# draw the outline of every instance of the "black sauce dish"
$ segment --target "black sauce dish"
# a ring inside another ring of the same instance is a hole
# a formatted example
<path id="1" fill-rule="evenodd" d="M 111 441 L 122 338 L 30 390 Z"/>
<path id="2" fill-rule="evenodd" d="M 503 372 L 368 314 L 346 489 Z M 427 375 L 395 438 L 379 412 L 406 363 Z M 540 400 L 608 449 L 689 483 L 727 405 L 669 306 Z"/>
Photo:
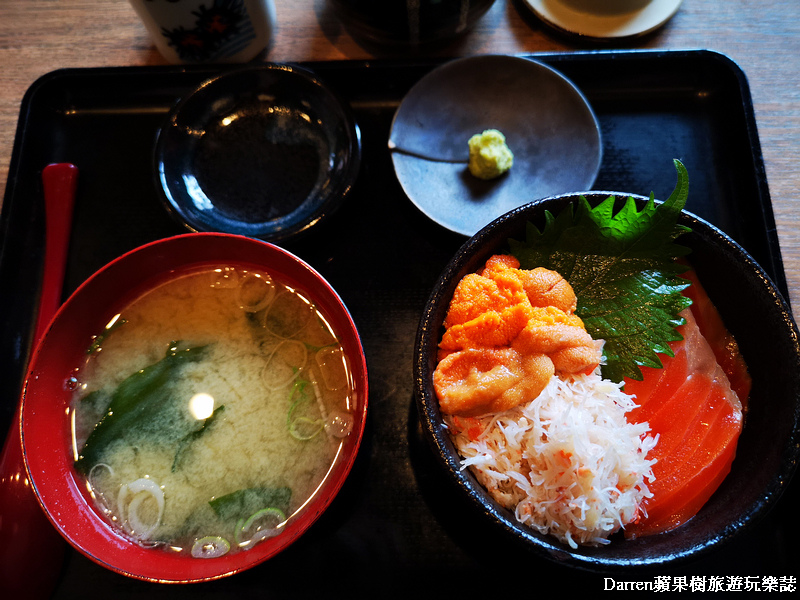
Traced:
<path id="1" fill-rule="evenodd" d="M 493 253 L 508 252 L 508 239 L 524 240 L 527 221 L 542 229 L 546 209 L 556 216 L 566 205 L 576 202 L 580 194 L 569 194 L 533 201 L 498 218 L 465 242 L 443 271 L 426 304 L 417 333 L 414 354 L 415 397 L 423 434 L 427 439 L 444 478 L 455 486 L 454 495 L 461 495 L 477 512 L 476 518 L 529 549 L 535 555 L 565 566 L 593 572 L 678 566 L 706 555 L 757 525 L 787 488 L 800 456 L 800 336 L 788 305 L 767 274 L 740 245 L 708 222 L 684 210 L 679 222 L 692 228 L 677 241 L 692 250 L 688 257 L 729 331 L 735 336 L 752 377 L 752 389 L 733 467 L 719 488 L 696 516 L 674 531 L 627 540 L 617 533 L 608 546 L 572 548 L 518 523 L 513 514 L 496 504 L 468 470 L 460 469 L 460 458 L 444 426 L 432 382 L 443 321 L 456 285 L 465 274 L 477 271 Z M 620 201 L 632 195 L 609 192 L 591 192 L 582 194 L 593 205 L 613 194 Z M 647 199 L 634 196 L 640 204 Z"/>
<path id="2" fill-rule="evenodd" d="M 350 191 L 358 175 L 361 158 L 361 134 L 350 107 L 310 69 L 288 64 L 266 63 L 225 69 L 203 83 L 176 103 L 157 135 L 155 154 L 156 183 L 167 211 L 190 231 L 231 233 L 277 242 L 303 233 L 335 212 Z"/>

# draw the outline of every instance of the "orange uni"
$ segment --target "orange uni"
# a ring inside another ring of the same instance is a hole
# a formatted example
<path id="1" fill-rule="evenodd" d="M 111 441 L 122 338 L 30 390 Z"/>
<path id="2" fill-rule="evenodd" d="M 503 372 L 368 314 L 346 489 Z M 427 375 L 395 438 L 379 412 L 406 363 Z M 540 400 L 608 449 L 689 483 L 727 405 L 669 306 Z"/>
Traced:
<path id="1" fill-rule="evenodd" d="M 555 373 L 579 373 L 595 367 L 600 361 L 600 351 L 585 329 L 582 321 L 574 312 L 577 301 L 571 286 L 558 273 L 542 268 L 522 270 L 516 258 L 506 255 L 493 255 L 479 272 L 465 276 L 456 288 L 444 322 L 445 331 L 439 346 L 439 364 L 434 375 L 434 385 L 442 410 L 448 414 L 472 416 L 508 409 L 536 398 Z"/>

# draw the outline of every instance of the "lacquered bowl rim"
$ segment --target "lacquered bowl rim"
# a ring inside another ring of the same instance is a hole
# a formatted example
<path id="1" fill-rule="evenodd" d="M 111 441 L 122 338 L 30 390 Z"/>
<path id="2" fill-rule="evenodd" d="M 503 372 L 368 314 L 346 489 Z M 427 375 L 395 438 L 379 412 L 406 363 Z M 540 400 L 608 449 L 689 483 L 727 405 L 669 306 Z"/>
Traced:
<path id="1" fill-rule="evenodd" d="M 189 233 L 159 240 L 139 247 L 112 261 L 92 275 L 69 297 L 52 320 L 31 360 L 23 391 L 21 432 L 25 465 L 36 499 L 55 528 L 77 550 L 98 564 L 118 573 L 142 580 L 167 583 L 187 583 L 217 579 L 248 569 L 278 554 L 306 532 L 330 505 L 343 486 L 355 462 L 364 433 L 368 400 L 367 366 L 359 333 L 348 310 L 335 290 L 313 267 L 288 251 L 263 241 L 236 235 L 217 233 Z M 348 356 L 355 386 L 354 424 L 341 453 L 316 499 L 297 516 L 296 526 L 243 552 L 230 553 L 216 559 L 197 559 L 139 546 L 114 531 L 91 504 L 72 467 L 72 451 L 69 445 L 69 424 L 64 414 L 71 392 L 57 389 L 70 376 L 70 372 L 52 368 L 53 364 L 70 364 L 91 339 L 92 328 L 105 319 L 108 312 L 123 306 L 128 300 L 174 274 L 198 267 L 227 263 L 270 271 L 282 280 L 303 290 L 333 322 Z M 67 351 L 59 344 L 74 331 L 69 322 L 83 317 L 89 324 Z M 96 294 L 115 297 L 115 304 L 90 315 L 97 307 L 87 299 Z M 143 273 L 139 266 L 161 266 L 161 271 Z M 185 260 L 170 259 L 179 250 Z"/>

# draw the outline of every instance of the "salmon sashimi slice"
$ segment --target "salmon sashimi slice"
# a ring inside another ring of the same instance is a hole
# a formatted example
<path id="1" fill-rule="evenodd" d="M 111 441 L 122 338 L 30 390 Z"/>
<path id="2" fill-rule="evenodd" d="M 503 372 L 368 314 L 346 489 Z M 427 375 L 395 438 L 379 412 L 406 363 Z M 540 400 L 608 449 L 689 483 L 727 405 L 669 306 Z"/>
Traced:
<path id="1" fill-rule="evenodd" d="M 688 431 L 681 428 L 673 426 L 677 413 L 684 422 L 689 423 L 694 422 L 705 406 L 709 396 L 712 392 L 710 379 L 703 376 L 693 376 L 676 390 L 672 402 L 667 401 L 663 402 L 664 406 L 656 414 L 643 416 L 641 422 L 647 421 L 653 432 L 659 432 L 658 449 L 657 454 L 666 457 L 675 449 L 686 440 Z"/>
<path id="2" fill-rule="evenodd" d="M 693 284 L 682 293 L 693 301 L 691 309 L 700 330 L 709 343 L 719 364 L 728 377 L 732 388 L 737 394 L 745 409 L 752 384 L 752 380 L 735 339 L 726 328 L 716 308 L 707 295 L 694 270 L 690 270 L 681 275 Z"/>
<path id="3" fill-rule="evenodd" d="M 626 528 L 626 537 L 649 535 L 674 529 L 693 517 L 714 493 L 730 470 L 743 421 L 743 406 L 726 373 L 718 362 L 717 354 L 701 330 L 701 322 L 694 317 L 694 310 L 686 310 L 682 314 L 687 322 L 678 329 L 684 339 L 670 344 L 674 357 L 662 357 L 663 369 L 642 368 L 644 381 L 625 380 L 625 392 L 636 396 L 638 407 L 629 413 L 630 422 L 650 424 L 651 435 L 659 435 L 658 442 L 647 458 L 658 460 L 652 469 L 655 479 L 648 484 L 653 497 L 643 501 L 643 518 Z M 704 291 L 693 290 L 698 309 L 703 311 L 703 327 L 708 328 L 715 343 L 730 337 L 717 332 L 722 323 L 715 309 L 709 313 Z M 745 370 L 745 377 L 732 370 L 740 382 L 749 380 L 743 360 L 737 359 L 726 364 Z M 749 384 L 739 388 L 749 394 Z"/>
<path id="4" fill-rule="evenodd" d="M 629 420 L 637 422 L 650 421 L 665 410 L 670 411 L 670 401 L 681 387 L 702 385 L 703 381 L 697 378 L 691 378 L 689 369 L 688 358 L 685 347 L 681 347 L 676 350 L 675 357 L 664 362 L 663 373 L 658 376 L 658 382 L 648 394 L 638 385 L 626 385 L 626 393 L 636 393 L 637 405 L 641 400 L 641 405 L 629 413 Z M 694 393 L 699 393 L 699 390 L 694 390 Z"/>
<path id="5" fill-rule="evenodd" d="M 720 485 L 729 472 L 734 456 L 740 428 L 740 422 L 728 419 L 726 415 L 719 415 L 707 424 L 705 429 L 716 433 L 702 441 L 698 447 L 688 441 L 685 448 L 691 448 L 692 456 L 684 456 L 687 460 L 686 465 L 674 464 L 680 462 L 680 456 L 675 456 L 671 465 L 662 464 L 662 478 L 648 486 L 654 495 L 645 506 L 647 518 L 630 527 L 627 533 L 629 537 L 643 536 L 676 528 L 690 519 L 698 512 Z M 671 472 L 671 478 L 665 472 Z"/>
<path id="6" fill-rule="evenodd" d="M 686 480 L 686 485 L 674 493 L 664 498 L 663 502 L 655 506 L 649 506 L 647 518 L 629 526 L 626 532 L 626 537 L 633 538 L 656 534 L 674 529 L 685 523 L 698 513 L 716 490 L 730 471 L 730 466 L 735 456 L 735 441 L 727 446 L 710 462 L 696 473 L 692 479 Z"/>
<path id="7" fill-rule="evenodd" d="M 667 500 L 669 494 L 678 492 L 678 484 L 692 477 L 706 466 L 707 462 L 723 452 L 729 443 L 733 433 L 730 420 L 726 420 L 730 413 L 729 409 L 718 385 L 714 390 L 704 397 L 702 409 L 685 431 L 675 427 L 670 433 L 679 432 L 673 437 L 677 443 L 661 449 L 663 476 L 651 487 L 665 490 L 662 494 L 651 506 Z"/>

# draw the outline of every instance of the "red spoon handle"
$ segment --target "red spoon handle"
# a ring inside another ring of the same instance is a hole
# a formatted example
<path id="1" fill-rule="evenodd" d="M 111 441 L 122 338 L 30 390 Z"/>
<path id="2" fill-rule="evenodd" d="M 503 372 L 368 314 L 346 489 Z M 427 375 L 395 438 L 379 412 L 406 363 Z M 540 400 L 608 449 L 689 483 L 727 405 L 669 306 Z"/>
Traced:
<path id="1" fill-rule="evenodd" d="M 38 343 L 52 318 L 60 307 L 66 264 L 66 259 L 70 236 L 75 194 L 77 184 L 78 170 L 74 165 L 67 163 L 56 163 L 46 166 L 42 173 L 45 207 L 45 225 L 46 229 L 44 273 L 34 340 L 34 345 Z"/>
<path id="2" fill-rule="evenodd" d="M 26 473 L 21 442 L 21 400 L 0 456 L 0 539 L 4 540 L 0 548 L 0 588 L 13 597 L 37 599 L 50 597 L 62 565 L 65 543 L 39 506 Z M 45 202 L 45 256 L 43 281 L 33 345 L 37 345 L 60 305 L 77 180 L 77 169 L 73 164 L 49 164 L 42 173 Z"/>

